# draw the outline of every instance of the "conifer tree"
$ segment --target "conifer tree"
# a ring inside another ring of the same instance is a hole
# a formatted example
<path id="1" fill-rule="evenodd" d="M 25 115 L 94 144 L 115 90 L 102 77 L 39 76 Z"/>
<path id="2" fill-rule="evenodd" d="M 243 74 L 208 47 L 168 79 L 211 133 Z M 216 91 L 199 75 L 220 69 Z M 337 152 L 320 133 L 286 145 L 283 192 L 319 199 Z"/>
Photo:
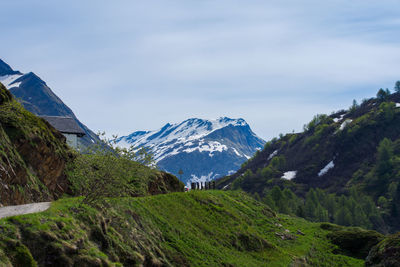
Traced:
<path id="1" fill-rule="evenodd" d="M 390 93 L 390 91 L 388 95 L 388 91 L 384 90 L 385 89 L 380 88 L 377 94 L 377 99 L 381 101 L 385 101 Z"/>
<path id="2" fill-rule="evenodd" d="M 393 150 L 393 144 L 391 140 L 387 138 L 384 138 L 380 143 L 378 148 L 377 165 L 377 172 L 379 176 L 383 176 L 391 173 L 393 166 L 392 162 Z"/>
<path id="3" fill-rule="evenodd" d="M 352 221 L 350 212 L 345 206 L 341 206 L 343 207 L 340 207 L 335 216 L 335 218 L 334 222 L 337 224 L 346 226 L 350 226 L 352 225 Z"/>
<path id="4" fill-rule="evenodd" d="M 394 88 L 395 92 L 396 92 L 400 93 L 400 81 L 397 81 L 395 84 Z"/>

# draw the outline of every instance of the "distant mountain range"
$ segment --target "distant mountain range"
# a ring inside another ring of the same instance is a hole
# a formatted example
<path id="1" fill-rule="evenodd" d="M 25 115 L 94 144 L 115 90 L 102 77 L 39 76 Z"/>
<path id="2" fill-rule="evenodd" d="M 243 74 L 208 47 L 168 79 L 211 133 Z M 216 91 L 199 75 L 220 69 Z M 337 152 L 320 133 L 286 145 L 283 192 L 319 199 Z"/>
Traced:
<path id="1" fill-rule="evenodd" d="M 247 123 L 242 119 L 232 119 L 224 117 L 216 120 L 189 119 L 181 123 L 175 124 L 167 124 L 158 131 L 140 131 L 121 137 L 116 140 L 117 145 L 122 146 L 146 147 L 154 154 L 158 167 L 178 176 L 183 182 L 188 183 L 192 181 L 208 181 L 237 171 L 242 163 L 249 159 L 258 150 L 262 149 L 265 142 L 254 134 Z M 98 141 L 98 136 L 82 123 L 78 119 L 73 112 L 47 85 L 42 79 L 32 72 L 25 74 L 14 70 L 6 63 L 0 59 L 0 80 L 23 105 L 26 109 L 39 116 L 65 116 L 74 118 L 87 135 L 80 139 L 80 145 L 85 147 Z M 181 169 L 183 174 L 178 174 Z"/>
<path id="2" fill-rule="evenodd" d="M 79 138 L 80 145 L 85 147 L 99 140 L 96 134 L 83 124 L 78 119 L 70 108 L 64 104 L 62 100 L 47 86 L 45 82 L 32 72 L 24 74 L 18 71 L 13 70 L 7 63 L 0 59 L 0 82 L 4 84 L 9 91 L 23 104 L 26 109 L 39 116 L 65 116 L 74 118 L 78 124 L 82 127 L 86 134 L 83 138 Z"/>
<path id="3" fill-rule="evenodd" d="M 122 136 L 115 140 L 118 146 L 127 147 L 132 146 L 138 148 L 145 147 L 154 155 L 158 167 L 178 176 L 185 183 L 200 181 L 208 181 L 234 172 L 239 169 L 241 164 L 250 158 L 258 150 L 262 149 L 265 142 L 254 133 L 244 119 L 232 119 L 225 117 L 214 120 L 207 120 L 195 118 L 189 119 L 180 123 L 172 124 L 167 124 L 159 130 L 153 131 L 138 131 L 126 136 Z M 181 169 L 183 174 L 178 174 Z"/>

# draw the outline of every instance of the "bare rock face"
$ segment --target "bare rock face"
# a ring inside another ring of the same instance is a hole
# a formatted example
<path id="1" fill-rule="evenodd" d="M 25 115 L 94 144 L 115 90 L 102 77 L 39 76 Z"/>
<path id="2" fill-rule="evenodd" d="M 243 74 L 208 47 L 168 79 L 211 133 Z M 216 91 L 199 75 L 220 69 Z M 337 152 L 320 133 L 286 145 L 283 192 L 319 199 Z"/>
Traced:
<path id="1" fill-rule="evenodd" d="M 52 200 L 58 197 L 68 189 L 68 183 L 64 171 L 67 162 L 72 156 L 65 142 L 65 137 L 45 121 L 24 109 L 12 96 L 6 88 L 0 82 L 0 203 L 3 205 L 20 204 L 39 201 L 47 201 Z"/>

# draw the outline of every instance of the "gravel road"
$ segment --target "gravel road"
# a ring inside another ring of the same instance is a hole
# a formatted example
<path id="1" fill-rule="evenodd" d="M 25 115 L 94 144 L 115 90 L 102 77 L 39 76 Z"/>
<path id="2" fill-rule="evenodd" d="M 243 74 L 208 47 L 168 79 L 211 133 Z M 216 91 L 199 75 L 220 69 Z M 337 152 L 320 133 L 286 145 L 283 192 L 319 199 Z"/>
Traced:
<path id="1" fill-rule="evenodd" d="M 38 203 L 34 203 L 21 205 L 11 206 L 1 207 L 0 210 L 0 218 L 10 217 L 11 216 L 27 214 L 39 212 L 47 210 L 50 206 L 52 202 L 42 202 Z"/>

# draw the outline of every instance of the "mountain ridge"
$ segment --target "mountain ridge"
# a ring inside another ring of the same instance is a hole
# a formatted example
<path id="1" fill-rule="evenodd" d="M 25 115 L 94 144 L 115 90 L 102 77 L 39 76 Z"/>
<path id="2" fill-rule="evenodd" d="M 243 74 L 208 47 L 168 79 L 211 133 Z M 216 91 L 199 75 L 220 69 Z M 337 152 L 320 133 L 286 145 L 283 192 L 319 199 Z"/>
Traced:
<path id="1" fill-rule="evenodd" d="M 338 197 L 347 197 L 349 206 L 344 206 L 344 198 L 339 203 L 338 209 L 342 212 L 363 212 L 369 225 L 382 232 L 392 232 L 400 229 L 399 219 L 400 211 L 400 148 L 400 92 L 390 94 L 389 90 L 380 89 L 376 98 L 364 100 L 359 106 L 356 102 L 347 110 L 342 110 L 328 115 L 322 114 L 316 115 L 312 121 L 305 125 L 303 133 L 290 133 L 271 140 L 235 173 L 218 180 L 217 187 L 221 189 L 242 189 L 257 195 L 269 201 L 270 192 L 275 192 L 279 194 L 279 190 L 291 190 L 306 203 L 315 193 L 315 189 L 321 189 L 325 192 L 317 191 L 322 202 L 315 202 L 327 216 L 320 217 L 326 220 L 340 220 L 338 212 L 334 212 L 335 208 L 322 199 L 327 198 Z M 358 204 L 354 201 L 359 196 L 370 197 L 372 210 L 366 206 L 360 210 L 351 208 Z M 349 217 L 343 221 L 347 225 L 354 225 L 354 220 Z M 312 214 L 306 217 L 315 219 Z M 374 208 L 377 212 L 370 213 Z"/>
<path id="2" fill-rule="evenodd" d="M 242 162 L 249 158 L 255 151 L 263 146 L 264 141 L 252 132 L 251 128 L 244 119 L 233 119 L 226 117 L 221 117 L 214 120 L 210 120 L 195 118 L 191 118 L 179 123 L 168 123 L 159 129 L 154 131 L 137 131 L 129 135 L 120 137 L 115 139 L 116 145 L 125 147 L 146 148 L 151 152 L 154 153 L 154 157 L 159 167 L 176 175 L 182 169 L 185 175 L 182 180 L 188 183 L 193 180 L 200 181 L 210 180 L 233 171 L 238 168 Z M 206 168 L 205 165 L 214 166 Z M 228 163 L 230 159 L 234 163 Z M 218 160 L 224 162 L 222 165 Z"/>
<path id="3" fill-rule="evenodd" d="M 25 74 L 18 71 L 14 71 L 7 63 L 0 59 L 0 80 L 4 85 L 23 105 L 29 111 L 39 116 L 61 116 L 72 117 L 85 132 L 85 136 L 79 139 L 80 145 L 86 147 L 94 143 L 99 141 L 98 136 L 79 120 L 74 113 L 47 85 L 42 79 L 33 72 L 29 72 Z"/>

